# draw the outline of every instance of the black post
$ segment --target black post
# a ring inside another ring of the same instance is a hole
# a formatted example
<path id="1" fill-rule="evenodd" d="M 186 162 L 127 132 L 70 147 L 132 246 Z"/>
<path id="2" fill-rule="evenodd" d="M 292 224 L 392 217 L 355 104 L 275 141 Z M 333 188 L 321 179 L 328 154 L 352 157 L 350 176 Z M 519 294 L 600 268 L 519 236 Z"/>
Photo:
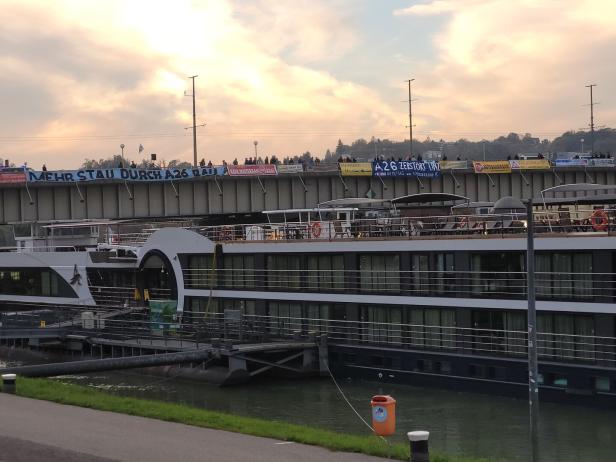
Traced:
<path id="1" fill-rule="evenodd" d="M 3 386 L 2 390 L 4 393 L 11 394 L 15 394 L 16 392 L 16 375 L 14 374 L 3 374 L 2 377 L 2 382 Z"/>
<path id="2" fill-rule="evenodd" d="M 429 432 L 425 431 L 414 431 L 406 433 L 410 443 L 410 462 L 429 462 L 429 447 L 428 442 L 429 436 Z"/>
<path id="3" fill-rule="evenodd" d="M 535 296 L 535 271 L 534 238 L 533 203 L 530 198 L 527 203 L 527 283 L 528 311 L 527 315 L 528 327 L 528 365 L 529 377 L 528 381 L 529 393 L 529 425 L 531 452 L 531 461 L 536 462 L 539 460 L 538 451 L 538 407 L 539 403 L 538 390 L 538 370 L 537 347 L 536 317 Z"/>

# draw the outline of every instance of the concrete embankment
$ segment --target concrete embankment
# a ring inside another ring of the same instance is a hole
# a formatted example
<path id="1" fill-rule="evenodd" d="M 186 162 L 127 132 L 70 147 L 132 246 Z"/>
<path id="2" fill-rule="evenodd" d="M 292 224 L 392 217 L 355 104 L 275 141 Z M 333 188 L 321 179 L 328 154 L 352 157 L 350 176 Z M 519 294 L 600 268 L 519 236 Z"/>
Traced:
<path id="1" fill-rule="evenodd" d="M 352 453 L 334 452 L 317 447 L 168 422 L 47 402 L 0 393 L 0 407 L 2 414 L 0 421 L 0 459 L 15 462 L 33 462 L 74 461 L 93 462 L 146 460 L 150 462 L 167 462 L 171 460 L 180 460 L 184 462 L 225 461 L 261 461 L 266 462 L 287 461 L 302 462 L 327 460 L 332 461 L 376 462 L 384 459 Z"/>

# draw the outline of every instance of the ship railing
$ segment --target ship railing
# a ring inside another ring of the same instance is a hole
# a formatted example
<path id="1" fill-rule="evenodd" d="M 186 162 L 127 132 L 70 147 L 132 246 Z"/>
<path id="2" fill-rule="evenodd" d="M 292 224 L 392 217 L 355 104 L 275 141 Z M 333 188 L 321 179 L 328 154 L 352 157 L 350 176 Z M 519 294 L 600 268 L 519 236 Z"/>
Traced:
<path id="1" fill-rule="evenodd" d="M 283 270 L 227 269 L 187 268 L 183 270 L 185 289 L 264 290 L 287 292 L 312 291 L 317 292 L 396 295 L 415 296 L 479 298 L 486 297 L 509 299 L 518 299 L 526 297 L 527 292 L 526 275 L 525 271 L 471 271 L 447 270 L 409 270 L 362 269 L 358 270 L 328 269 L 287 269 Z M 540 299 L 573 300 L 583 300 L 597 302 L 613 302 L 616 297 L 615 273 L 556 271 L 535 271 L 536 296 Z"/>
<path id="2" fill-rule="evenodd" d="M 94 247 L 92 246 L 86 246 L 82 247 L 65 245 L 57 245 L 55 246 L 51 245 L 49 246 L 21 247 L 0 247 L 0 252 L 28 253 L 43 252 L 76 252 L 86 247 Z"/>
<path id="3" fill-rule="evenodd" d="M 469 215 L 465 214 L 406 217 L 360 218 L 348 222 L 331 218 L 322 221 L 302 222 L 264 223 L 196 227 L 189 228 L 215 241 L 225 242 L 242 241 L 263 241 L 332 240 L 451 238 L 463 236 L 476 238 L 497 237 L 525 234 L 527 226 L 526 213 L 523 209 L 495 214 Z M 605 234 L 615 230 L 616 216 L 614 209 L 601 208 L 567 211 L 549 210 L 534 213 L 534 232 L 539 235 L 555 235 L 566 234 L 570 235 Z M 324 209 L 324 214 L 329 213 Z"/>
<path id="4" fill-rule="evenodd" d="M 157 230 L 165 228 L 178 228 L 189 229 L 217 242 L 252 241 L 282 241 L 315 240 L 321 241 L 387 239 L 421 239 L 471 237 L 476 238 L 509 237 L 526 233 L 526 211 L 521 209 L 498 212 L 491 214 L 458 214 L 403 217 L 359 218 L 348 221 L 335 219 L 334 210 L 322 209 L 323 220 L 298 222 L 232 224 L 212 226 L 198 226 L 191 220 L 127 223 L 114 224 L 101 228 L 99 243 L 109 245 L 141 245 Z M 534 212 L 535 227 L 534 232 L 538 235 L 602 235 L 614 231 L 616 223 L 616 209 L 602 208 L 548 209 Z"/>
<path id="5" fill-rule="evenodd" d="M 314 339 L 324 334 L 330 343 L 371 346 L 398 349 L 409 349 L 480 355 L 521 357 L 527 354 L 527 336 L 523 320 L 516 328 L 504 329 L 492 329 L 477 327 L 457 327 L 453 318 L 447 321 L 450 325 L 436 324 L 424 321 L 403 323 L 395 320 L 360 320 L 354 321 L 314 317 L 283 315 L 273 316 L 246 314 L 234 309 L 233 314 L 204 311 L 183 312 L 164 319 L 152 316 L 147 310 L 127 307 L 97 307 L 94 317 L 83 318 L 83 311 L 92 311 L 92 306 L 77 311 L 74 306 L 59 310 L 37 310 L 20 317 L 12 313 L 0 313 L 0 321 L 3 327 L 37 327 L 36 322 L 53 316 L 54 322 L 68 321 L 63 326 L 71 326 L 82 334 L 120 340 L 130 340 L 170 347 L 208 343 L 215 338 L 230 339 L 247 343 Z M 616 337 L 597 336 L 589 328 L 586 332 L 570 333 L 538 331 L 538 351 L 541 360 L 595 364 L 616 368 Z"/>
<path id="6" fill-rule="evenodd" d="M 193 220 L 170 220 L 166 221 L 146 222 L 113 223 L 105 226 L 101 226 L 99 243 L 106 245 L 142 245 L 152 234 L 161 229 L 168 228 L 188 228 L 194 225 Z"/>

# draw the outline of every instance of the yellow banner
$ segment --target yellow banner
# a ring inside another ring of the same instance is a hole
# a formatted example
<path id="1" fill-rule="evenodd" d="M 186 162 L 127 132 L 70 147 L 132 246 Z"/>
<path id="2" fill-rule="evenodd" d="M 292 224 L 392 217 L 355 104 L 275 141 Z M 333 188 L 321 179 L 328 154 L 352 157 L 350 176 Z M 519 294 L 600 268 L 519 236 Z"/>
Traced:
<path id="1" fill-rule="evenodd" d="M 550 162 L 546 159 L 529 159 L 527 160 L 513 160 L 509 161 L 511 168 L 517 170 L 541 170 L 550 169 Z"/>
<path id="2" fill-rule="evenodd" d="M 506 160 L 502 161 L 473 161 L 473 166 L 475 173 L 492 174 L 511 173 L 512 169 L 509 161 Z"/>
<path id="3" fill-rule="evenodd" d="M 457 160 L 451 161 L 441 160 L 439 162 L 441 170 L 452 169 L 464 169 L 468 168 L 468 165 L 466 160 L 462 160 L 458 161 Z"/>
<path id="4" fill-rule="evenodd" d="M 348 163 L 343 162 L 339 164 L 341 176 L 372 176 L 372 163 L 368 162 Z"/>

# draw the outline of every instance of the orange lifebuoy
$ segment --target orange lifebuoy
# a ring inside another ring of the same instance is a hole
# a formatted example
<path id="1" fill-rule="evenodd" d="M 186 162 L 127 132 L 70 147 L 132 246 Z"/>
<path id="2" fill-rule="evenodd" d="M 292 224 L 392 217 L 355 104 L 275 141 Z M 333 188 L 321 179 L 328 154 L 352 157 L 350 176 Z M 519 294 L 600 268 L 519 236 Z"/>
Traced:
<path id="1" fill-rule="evenodd" d="M 592 213 L 591 217 L 591 221 L 594 231 L 606 231 L 608 228 L 609 221 L 607 213 L 602 209 L 597 209 Z"/>
<path id="2" fill-rule="evenodd" d="M 311 230 L 312 236 L 316 238 L 320 237 L 322 230 L 321 223 L 317 221 L 318 222 L 313 222 L 311 225 Z"/>

